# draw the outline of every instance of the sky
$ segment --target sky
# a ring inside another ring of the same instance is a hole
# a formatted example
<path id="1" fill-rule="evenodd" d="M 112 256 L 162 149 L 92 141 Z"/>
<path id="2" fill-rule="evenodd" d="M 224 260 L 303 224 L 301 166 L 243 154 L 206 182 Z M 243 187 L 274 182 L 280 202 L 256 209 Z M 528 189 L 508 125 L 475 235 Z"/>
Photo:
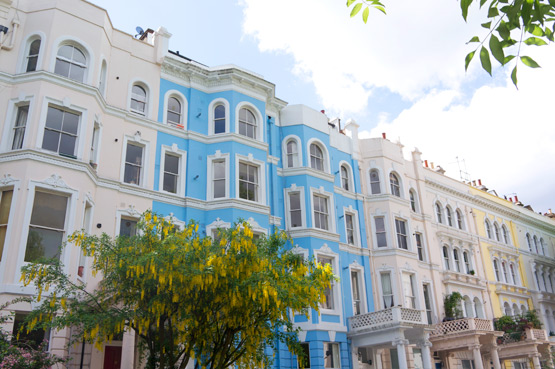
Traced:
<path id="1" fill-rule="evenodd" d="M 533 70 L 520 65 L 518 69 L 519 90 L 510 81 L 511 68 L 494 65 L 492 78 L 482 70 L 477 56 L 465 73 L 463 57 L 474 48 L 466 43 L 473 35 L 484 36 L 486 31 L 478 25 L 485 20 L 478 8 L 470 8 L 468 24 L 462 19 L 458 0 L 384 0 L 388 15 L 371 10 L 367 25 L 358 17 L 351 19 L 344 0 L 285 0 L 275 1 L 253 0 L 159 0 L 154 8 L 147 0 L 91 0 L 107 10 L 115 28 L 134 35 L 136 26 L 155 29 L 163 25 L 171 34 L 170 49 L 209 66 L 234 64 L 257 73 L 276 85 L 276 96 L 292 104 L 304 104 L 345 121 L 353 118 L 360 126 L 360 137 L 379 137 L 383 131 L 390 140 L 403 143 L 406 158 L 416 147 L 423 153 L 422 157 L 446 169 L 446 174 L 454 178 L 472 180 L 481 179 L 483 184 L 501 196 L 512 197 L 516 194 L 525 205 L 530 204 L 536 212 L 555 211 L 555 113 L 555 46 L 528 47 L 522 52 L 533 57 L 543 68 Z"/>

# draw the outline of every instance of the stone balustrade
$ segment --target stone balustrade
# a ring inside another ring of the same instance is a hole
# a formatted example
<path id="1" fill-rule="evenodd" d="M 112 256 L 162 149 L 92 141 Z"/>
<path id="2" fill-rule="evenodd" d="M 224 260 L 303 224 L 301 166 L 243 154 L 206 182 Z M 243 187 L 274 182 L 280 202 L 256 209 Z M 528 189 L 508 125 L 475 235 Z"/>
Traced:
<path id="1" fill-rule="evenodd" d="M 349 327 L 351 332 L 359 330 L 372 330 L 404 324 L 413 325 L 427 325 L 426 317 L 424 311 L 397 306 L 364 314 L 356 315 L 349 318 Z"/>

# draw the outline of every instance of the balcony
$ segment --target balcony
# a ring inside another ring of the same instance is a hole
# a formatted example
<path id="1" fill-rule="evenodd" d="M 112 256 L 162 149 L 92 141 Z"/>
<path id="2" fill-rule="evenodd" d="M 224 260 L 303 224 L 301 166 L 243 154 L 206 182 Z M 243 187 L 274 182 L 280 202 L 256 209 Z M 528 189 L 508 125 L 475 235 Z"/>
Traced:
<path id="1" fill-rule="evenodd" d="M 527 357 L 531 357 L 538 354 L 538 353 L 545 357 L 549 356 L 550 339 L 545 330 L 541 329 L 526 328 L 523 332 L 519 332 L 510 334 L 506 333 L 497 339 L 497 343 L 499 348 L 499 356 L 502 360 L 522 358 Z"/>
<path id="2" fill-rule="evenodd" d="M 468 286 L 474 286 L 480 288 L 485 287 L 485 283 L 479 276 L 458 272 L 448 270 L 442 271 L 443 277 L 443 283 L 448 284 L 448 283 L 461 284 Z"/>
<path id="3" fill-rule="evenodd" d="M 480 344 L 489 346 L 496 338 L 502 336 L 504 332 L 495 331 L 492 320 L 476 318 L 464 318 L 440 323 L 434 326 L 433 330 L 430 334 L 429 340 L 433 343 L 434 351 L 454 351 L 467 350 L 469 346 Z"/>
<path id="4" fill-rule="evenodd" d="M 356 333 L 362 331 L 378 330 L 395 326 L 402 325 L 412 326 L 417 325 L 427 325 L 426 317 L 424 311 L 397 306 L 378 311 L 354 316 L 349 318 L 349 326 L 350 332 Z"/>
<path id="5" fill-rule="evenodd" d="M 425 332 L 429 330 L 425 311 L 397 306 L 374 312 L 353 316 L 348 319 L 349 323 L 349 337 L 355 347 L 369 347 L 379 345 L 391 345 L 392 341 L 401 337 L 412 343 L 425 339 Z"/>
<path id="6" fill-rule="evenodd" d="M 476 318 L 467 318 L 444 322 L 435 325 L 433 330 L 430 335 L 430 340 L 433 337 L 448 335 L 453 334 L 458 334 L 477 331 L 488 332 L 494 332 L 493 322 L 489 320 Z"/>

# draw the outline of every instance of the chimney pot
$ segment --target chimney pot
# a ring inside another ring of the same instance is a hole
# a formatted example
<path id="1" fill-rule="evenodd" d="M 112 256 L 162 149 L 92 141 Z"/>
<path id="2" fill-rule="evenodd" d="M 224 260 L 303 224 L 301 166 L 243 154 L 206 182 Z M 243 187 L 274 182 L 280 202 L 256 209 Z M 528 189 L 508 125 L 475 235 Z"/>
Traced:
<path id="1" fill-rule="evenodd" d="M 321 110 L 321 113 L 324 114 L 325 114 L 325 110 Z"/>
<path id="2" fill-rule="evenodd" d="M 426 160 L 424 160 L 425 167 L 428 168 L 428 161 Z"/>
<path id="3" fill-rule="evenodd" d="M 386 139 L 386 133 L 384 133 L 386 132 L 382 133 L 382 138 L 385 139 Z"/>
<path id="4" fill-rule="evenodd" d="M 481 179 L 478 179 L 478 185 L 481 186 L 482 186 L 482 184 Z"/>

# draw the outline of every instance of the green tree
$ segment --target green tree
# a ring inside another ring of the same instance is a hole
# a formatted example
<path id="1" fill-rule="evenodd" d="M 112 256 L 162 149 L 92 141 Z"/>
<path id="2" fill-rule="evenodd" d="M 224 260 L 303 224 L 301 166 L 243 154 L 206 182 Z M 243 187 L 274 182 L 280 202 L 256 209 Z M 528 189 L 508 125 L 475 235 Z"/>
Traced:
<path id="1" fill-rule="evenodd" d="M 28 328 L 41 327 L 59 328 L 72 326 L 80 328 L 78 340 L 83 338 L 99 347 L 126 329 L 135 331 L 145 355 L 147 368 L 184 368 L 191 359 L 196 359 L 196 366 L 223 369 L 233 365 L 244 368 L 265 367 L 270 361 L 264 351 L 266 346 L 272 347 L 278 342 L 285 342 L 293 352 L 302 352 L 291 319 L 291 311 L 302 312 L 312 308 L 317 310 L 332 277 L 331 267 L 308 261 L 288 250 L 287 239 L 283 232 L 255 241 L 248 223 L 239 224 L 228 230 L 220 230 L 215 240 L 198 234 L 198 225 L 191 224 L 181 231 L 170 222 L 147 211 L 139 223 L 137 236 L 112 238 L 105 234 L 99 237 L 78 233 L 69 238 L 92 258 L 92 274 L 101 273 L 103 278 L 95 290 L 90 290 L 65 274 L 63 265 L 58 261 L 29 264 L 22 269 L 24 285 L 34 283 L 38 289 L 36 299 L 43 302 L 29 317 Z"/>
<path id="2" fill-rule="evenodd" d="M 468 43 L 478 45 L 465 57 L 465 70 L 477 52 L 483 69 L 491 75 L 492 71 L 491 54 L 497 62 L 504 66 L 511 62 L 515 64 L 510 75 L 513 82 L 517 87 L 517 68 L 520 62 L 531 68 L 539 68 L 539 64 L 530 57 L 523 54 L 524 48 L 528 46 L 542 46 L 554 41 L 555 25 L 555 0 L 479 0 L 479 7 L 487 10 L 487 14 L 481 26 L 486 29 L 482 37 L 476 36 L 472 37 Z M 385 6 L 377 0 L 347 0 L 347 7 L 351 7 L 351 17 L 357 16 L 363 8 L 362 19 L 366 24 L 369 13 L 369 8 L 373 7 L 385 13 Z M 459 0 L 463 19 L 467 20 L 469 9 L 473 2 L 478 3 L 478 0 Z"/>

